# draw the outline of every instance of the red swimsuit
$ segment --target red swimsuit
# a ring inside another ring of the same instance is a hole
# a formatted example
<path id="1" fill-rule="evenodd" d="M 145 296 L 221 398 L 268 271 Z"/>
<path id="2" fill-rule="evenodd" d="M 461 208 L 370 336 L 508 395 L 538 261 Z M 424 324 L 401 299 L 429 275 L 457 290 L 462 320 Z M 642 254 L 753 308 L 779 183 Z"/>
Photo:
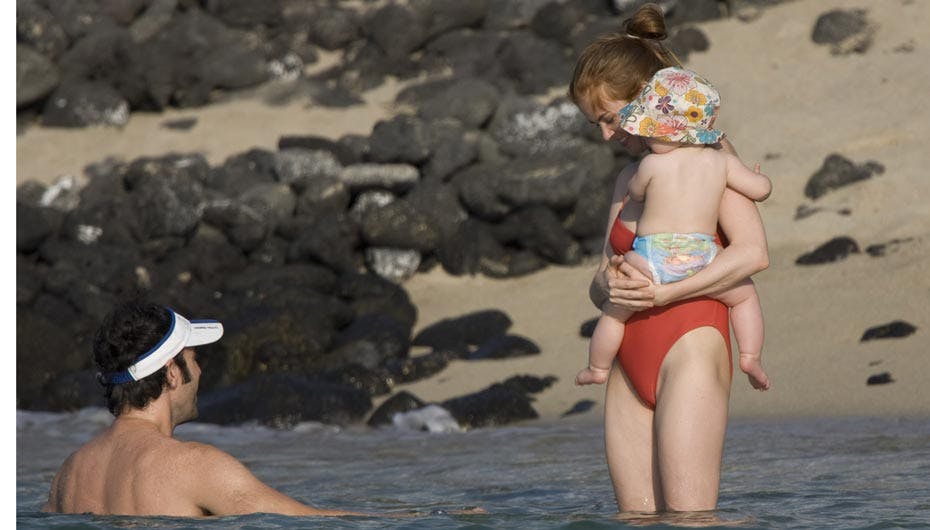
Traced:
<path id="1" fill-rule="evenodd" d="M 728 309 L 722 302 L 706 297 L 700 297 L 673 303 L 663 307 L 658 307 L 634 313 L 626 322 L 623 340 L 618 353 L 620 364 L 641 399 L 651 408 L 655 408 L 657 379 L 664 358 L 673 345 L 686 333 L 699 327 L 710 326 L 716 328 L 725 340 L 732 375 L 732 356 L 730 348 Z M 622 224 L 619 213 L 608 237 L 615 254 L 623 254 L 631 249 L 635 235 Z"/>

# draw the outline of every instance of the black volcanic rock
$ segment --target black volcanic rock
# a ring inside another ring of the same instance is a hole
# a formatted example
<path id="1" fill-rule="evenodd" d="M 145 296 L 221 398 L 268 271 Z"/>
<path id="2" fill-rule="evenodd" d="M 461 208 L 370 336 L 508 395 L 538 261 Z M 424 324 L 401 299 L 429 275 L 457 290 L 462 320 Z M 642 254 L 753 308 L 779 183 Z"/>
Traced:
<path id="1" fill-rule="evenodd" d="M 397 95 L 398 103 L 416 105 L 418 116 L 428 121 L 450 118 L 458 119 L 465 127 L 476 128 L 483 126 L 493 114 L 497 106 L 500 95 L 498 89 L 486 81 L 473 77 L 466 77 L 429 81 L 406 88 Z"/>
<path id="2" fill-rule="evenodd" d="M 443 349 L 454 348 L 464 345 L 478 346 L 485 343 L 498 336 L 505 334 L 512 324 L 512 320 L 502 311 L 494 309 L 490 309 L 466 314 L 458 317 L 441 320 L 422 329 L 413 339 L 412 344 L 420 346 L 429 346 L 435 349 Z"/>
<path id="3" fill-rule="evenodd" d="M 439 233 L 429 217 L 420 212 L 406 200 L 401 199 L 392 202 L 382 207 L 371 210 L 364 215 L 360 226 L 363 239 L 368 245 L 410 249 L 426 252 L 434 250 L 439 242 Z"/>
<path id="4" fill-rule="evenodd" d="M 877 374 L 873 375 L 868 378 L 866 384 L 869 385 L 877 385 L 888 384 L 894 382 L 890 373 L 891 372 L 884 372 Z"/>
<path id="5" fill-rule="evenodd" d="M 447 367 L 451 359 L 463 357 L 463 351 L 445 350 L 435 350 L 419 356 L 388 360 L 383 366 L 395 383 L 400 384 L 416 381 L 435 375 Z"/>
<path id="6" fill-rule="evenodd" d="M 363 25 L 365 34 L 391 59 L 396 59 L 404 57 L 421 47 L 426 41 L 428 37 L 426 24 L 421 15 L 406 6 L 392 3 L 379 8 L 369 16 Z"/>
<path id="7" fill-rule="evenodd" d="M 59 85 L 59 74 L 58 67 L 48 59 L 32 48 L 28 46 L 18 44 L 16 48 L 16 103 L 18 108 L 40 101 L 49 94 Z"/>
<path id="8" fill-rule="evenodd" d="M 209 170 L 206 160 L 200 155 L 185 156 L 169 155 L 161 158 L 141 158 L 134 161 L 129 165 L 124 176 L 125 187 L 129 192 L 129 200 L 136 215 L 135 229 L 138 239 L 144 240 L 167 236 L 187 236 L 196 228 L 201 216 L 200 206 L 204 199 L 202 182 Z"/>
<path id="9" fill-rule="evenodd" d="M 358 228 L 344 212 L 334 214 L 323 211 L 319 211 L 310 216 L 295 218 L 279 227 L 279 233 L 283 232 L 285 236 L 292 240 L 287 256 L 290 262 L 302 262 L 311 261 L 323 264 L 337 272 L 346 272 L 355 270 L 359 259 L 355 252 L 360 240 Z"/>
<path id="10" fill-rule="evenodd" d="M 908 336 L 914 333 L 918 329 L 910 323 L 901 320 L 897 320 L 886 324 L 873 327 L 865 331 L 860 339 L 861 342 L 878 339 L 893 338 L 900 338 Z"/>
<path id="11" fill-rule="evenodd" d="M 518 91 L 523 94 L 542 94 L 550 88 L 564 84 L 566 79 L 570 79 L 573 65 L 562 45 L 553 41 L 542 39 L 529 32 L 512 32 L 498 50 L 497 57 L 501 64 L 504 73 L 513 80 Z"/>
<path id="12" fill-rule="evenodd" d="M 823 165 L 806 183 L 804 193 L 809 198 L 815 200 L 832 190 L 848 185 L 852 183 L 870 178 L 875 174 L 882 174 L 885 167 L 873 160 L 861 165 L 857 165 L 839 154 L 831 154 L 824 161 Z"/>
<path id="13" fill-rule="evenodd" d="M 516 375 L 507 379 L 501 384 L 525 394 L 536 394 L 541 392 L 548 388 L 558 380 L 555 376 L 551 376 L 540 377 L 528 375 Z"/>
<path id="14" fill-rule="evenodd" d="M 430 158 L 423 168 L 423 179 L 433 181 L 445 181 L 454 172 L 471 164 L 478 157 L 477 135 L 467 133 L 458 120 L 449 118 L 430 122 L 425 126 L 429 139 L 429 150 L 431 154 Z"/>
<path id="15" fill-rule="evenodd" d="M 816 248 L 816 249 L 797 258 L 794 262 L 799 265 L 811 265 L 828 263 L 844 259 L 850 254 L 860 252 L 858 244 L 851 238 L 845 236 L 841 236 L 832 239 Z"/>
<path id="16" fill-rule="evenodd" d="M 370 139 L 370 158 L 376 162 L 396 162 L 409 163 L 415 165 L 425 161 L 430 155 L 430 141 L 426 127 L 422 120 L 413 116 L 402 114 L 388 120 L 381 120 L 375 124 Z"/>
<path id="17" fill-rule="evenodd" d="M 84 127 L 92 125 L 100 125 L 121 127 L 127 123 L 129 116 L 129 105 L 118 92 L 105 83 L 97 82 L 64 82 L 48 97 L 42 116 L 43 124 L 50 127 Z"/>
<path id="18" fill-rule="evenodd" d="M 567 265 L 577 264 L 581 261 L 582 253 L 580 245 L 566 232 L 561 223 L 551 209 L 537 205 L 523 208 L 514 212 L 507 217 L 494 227 L 493 232 L 499 241 L 506 244 L 515 244 L 522 248 L 531 250 L 550 262 Z"/>
<path id="19" fill-rule="evenodd" d="M 438 35 L 446 33 L 453 29 L 479 26 L 487 15 L 490 2 L 489 0 L 473 0 L 466 2 L 458 0 L 414 0 L 410 4 L 413 10 L 418 13 L 426 28 L 426 34 L 431 38 Z"/>
<path id="20" fill-rule="evenodd" d="M 407 358 L 410 347 L 410 328 L 387 315 L 377 314 L 367 314 L 355 318 L 350 325 L 340 332 L 333 345 L 333 351 L 327 355 L 327 363 L 335 363 L 344 365 L 355 364 L 368 369 L 374 369 L 389 360 Z"/>
<path id="21" fill-rule="evenodd" d="M 392 424 L 394 414 L 406 412 L 424 407 L 425 403 L 414 395 L 406 391 L 400 391 L 381 404 L 372 414 L 367 423 L 370 426 L 374 427 Z"/>
<path id="22" fill-rule="evenodd" d="M 488 388 L 475 393 L 447 400 L 441 403 L 442 407 L 448 410 L 462 428 L 475 428 L 504 425 L 518 421 L 538 418 L 538 414 L 531 404 L 531 399 L 522 392 L 501 384 L 495 384 Z"/>
<path id="23" fill-rule="evenodd" d="M 54 60 L 70 46 L 70 39 L 52 14 L 36 0 L 18 0 L 16 4 L 16 33 L 17 43 L 27 44 L 50 60 Z"/>
<path id="24" fill-rule="evenodd" d="M 497 359 L 519 357 L 541 353 L 540 352 L 539 346 L 532 341 L 522 336 L 509 335 L 500 335 L 492 338 L 482 344 L 474 351 L 466 357 L 470 360 Z"/>
<path id="25" fill-rule="evenodd" d="M 222 165 L 212 167 L 204 178 L 204 186 L 216 190 L 231 198 L 238 197 L 244 192 L 257 184 L 275 182 L 276 178 L 275 166 L 277 159 L 276 153 L 258 148 L 254 148 L 247 151 L 232 155 L 225 160 Z"/>
<path id="26" fill-rule="evenodd" d="M 536 35 L 544 39 L 550 39 L 570 45 L 573 33 L 579 30 L 586 18 L 587 14 L 580 2 L 559 2 L 553 1 L 542 6 L 533 16 L 530 22 L 530 27 Z"/>
<path id="27" fill-rule="evenodd" d="M 586 338 L 592 338 L 594 330 L 598 322 L 599 318 L 594 318 L 583 322 L 579 329 L 579 336 Z"/>
<path id="28" fill-rule="evenodd" d="M 282 374 L 263 374 L 251 377 L 245 382 L 209 393 L 202 397 L 199 403 L 200 421 L 222 424 L 235 424 L 253 421 L 275 428 L 291 428 L 300 422 L 311 421 L 343 425 L 357 422 L 363 419 L 372 406 L 370 397 L 364 392 L 345 385 L 315 380 L 299 376 Z"/>
<path id="29" fill-rule="evenodd" d="M 836 9 L 821 14 L 818 18 L 813 29 L 811 37 L 814 42 L 820 44 L 837 44 L 865 30 L 869 24 L 866 18 L 866 11 L 861 9 L 847 10 Z"/>
<path id="30" fill-rule="evenodd" d="M 303 20 L 308 36 L 308 40 L 328 50 L 335 50 L 343 48 L 351 42 L 359 38 L 361 34 L 362 19 L 354 10 L 341 8 L 337 5 L 330 5 L 314 11 L 313 15 Z"/>
<path id="31" fill-rule="evenodd" d="M 423 62 L 425 67 L 432 71 L 442 71 L 450 68 L 456 78 L 481 78 L 498 88 L 501 83 L 508 85 L 512 84 L 503 77 L 502 66 L 497 57 L 498 50 L 505 40 L 505 34 L 500 32 L 468 29 L 452 30 L 440 36 L 428 43 L 424 52 Z"/>
<path id="32" fill-rule="evenodd" d="M 16 245 L 19 252 L 30 253 L 38 249 L 39 245 L 55 232 L 61 223 L 61 213 L 44 207 L 16 202 Z"/>

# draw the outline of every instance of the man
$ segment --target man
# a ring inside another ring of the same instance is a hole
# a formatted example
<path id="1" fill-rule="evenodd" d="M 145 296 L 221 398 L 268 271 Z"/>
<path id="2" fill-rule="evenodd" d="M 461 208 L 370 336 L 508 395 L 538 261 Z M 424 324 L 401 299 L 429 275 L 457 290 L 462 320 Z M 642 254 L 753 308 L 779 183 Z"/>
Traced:
<path id="1" fill-rule="evenodd" d="M 116 416 L 112 425 L 69 457 L 53 479 L 45 511 L 69 513 L 188 516 L 241 514 L 258 512 L 318 516 L 367 515 L 348 511 L 317 509 L 297 501 L 264 484 L 232 456 L 210 445 L 173 439 L 174 427 L 197 417 L 196 396 L 201 372 L 196 359 L 195 346 L 216 342 L 223 334 L 222 323 L 210 320 L 190 321 L 171 310 L 155 304 L 132 302 L 118 307 L 107 316 L 96 335 L 93 349 L 100 380 L 104 384 L 109 410 Z"/>

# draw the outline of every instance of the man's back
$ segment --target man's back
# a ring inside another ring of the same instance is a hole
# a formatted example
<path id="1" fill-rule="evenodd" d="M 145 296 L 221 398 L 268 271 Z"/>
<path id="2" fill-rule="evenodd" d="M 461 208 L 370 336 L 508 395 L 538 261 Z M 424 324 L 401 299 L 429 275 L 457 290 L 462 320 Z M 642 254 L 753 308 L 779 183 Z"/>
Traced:
<path id="1" fill-rule="evenodd" d="M 198 444 L 180 442 L 144 425 L 132 425 L 142 420 L 131 420 L 127 423 L 119 421 L 69 457 L 54 479 L 46 509 L 57 512 L 70 513 L 198 516 L 207 515 L 193 500 L 189 494 L 191 484 L 188 480 L 197 464 L 196 452 Z"/>

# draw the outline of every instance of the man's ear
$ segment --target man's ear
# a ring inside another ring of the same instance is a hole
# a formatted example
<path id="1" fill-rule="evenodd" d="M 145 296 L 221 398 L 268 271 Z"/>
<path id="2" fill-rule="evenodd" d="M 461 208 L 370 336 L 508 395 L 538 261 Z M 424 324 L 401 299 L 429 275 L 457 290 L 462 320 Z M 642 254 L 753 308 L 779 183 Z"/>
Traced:
<path id="1" fill-rule="evenodd" d="M 183 381 L 181 370 L 172 358 L 166 365 L 166 374 L 167 384 L 169 389 L 174 389 L 181 385 Z"/>

